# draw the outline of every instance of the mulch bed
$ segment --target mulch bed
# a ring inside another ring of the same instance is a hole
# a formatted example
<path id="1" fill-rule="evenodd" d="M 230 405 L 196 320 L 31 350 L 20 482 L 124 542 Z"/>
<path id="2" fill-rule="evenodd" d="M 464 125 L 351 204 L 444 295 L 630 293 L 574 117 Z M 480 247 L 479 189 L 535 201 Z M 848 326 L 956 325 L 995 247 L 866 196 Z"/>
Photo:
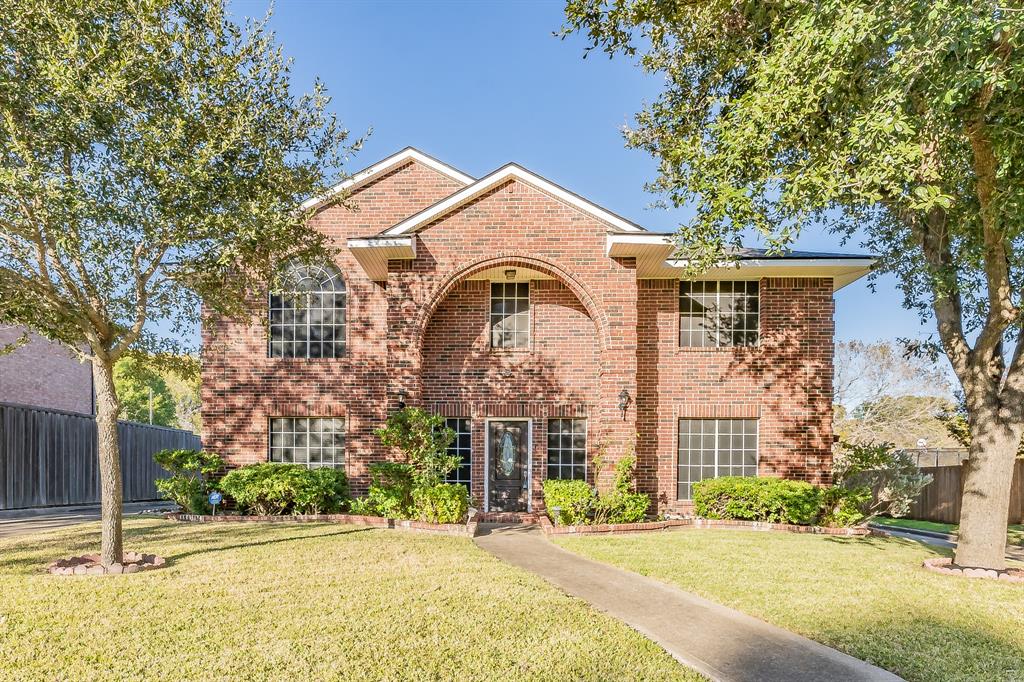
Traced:
<path id="1" fill-rule="evenodd" d="M 166 565 L 166 559 L 156 555 L 127 551 L 122 553 L 122 563 L 115 563 L 104 567 L 100 562 L 100 554 L 89 554 L 57 560 L 47 566 L 47 572 L 56 575 L 105 575 L 128 574 L 161 568 Z"/>
<path id="2" fill-rule="evenodd" d="M 178 513 L 165 514 L 165 518 L 180 522 L 195 523 L 302 523 L 318 522 L 340 523 L 378 528 L 437 533 L 442 534 L 473 537 L 476 533 L 477 523 L 475 519 L 465 524 L 438 524 L 409 520 L 346 514 L 290 515 L 240 515 L 222 514 L 215 516 Z"/>
<path id="3" fill-rule="evenodd" d="M 927 571 L 953 576 L 997 580 L 1014 583 L 1024 583 L 1024 570 L 1012 568 L 999 571 L 992 569 L 965 567 L 954 564 L 951 558 L 945 557 L 926 559 L 922 564 Z"/>

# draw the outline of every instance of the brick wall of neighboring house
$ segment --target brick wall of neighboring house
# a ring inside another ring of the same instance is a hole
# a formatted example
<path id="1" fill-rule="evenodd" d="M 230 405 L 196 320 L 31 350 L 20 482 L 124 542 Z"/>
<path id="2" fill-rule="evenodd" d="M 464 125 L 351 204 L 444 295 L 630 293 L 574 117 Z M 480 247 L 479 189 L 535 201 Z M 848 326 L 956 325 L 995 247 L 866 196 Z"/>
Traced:
<path id="1" fill-rule="evenodd" d="M 92 415 L 93 407 L 91 365 L 81 363 L 64 347 L 32 334 L 28 343 L 5 355 L 0 355 L 0 402 L 9 402 Z M 24 330 L 14 327 L 0 327 L 0 347 L 14 342 L 22 336 Z"/>
<path id="2" fill-rule="evenodd" d="M 601 446 L 611 462 L 627 451 L 636 433 L 641 486 L 657 496 L 660 511 L 675 509 L 676 420 L 681 416 L 760 416 L 760 473 L 825 482 L 829 465 L 833 312 L 831 280 L 762 280 L 762 344 L 756 349 L 688 350 L 678 349 L 678 281 L 637 279 L 635 259 L 606 256 L 607 224 L 519 180 L 507 181 L 435 221 L 416 235 L 416 260 L 389 262 L 387 282 L 373 283 L 345 246 L 345 239 L 375 234 L 457 190 L 458 183 L 414 161 L 353 192 L 354 210 L 338 205 L 323 208 L 312 221 L 341 248 L 336 263 L 344 274 L 348 292 L 348 354 L 341 359 L 268 359 L 265 328 L 221 321 L 204 338 L 203 399 L 204 445 L 225 455 L 233 466 L 267 460 L 269 418 L 276 416 L 345 416 L 347 470 L 357 494 L 366 491 L 369 463 L 389 457 L 372 433 L 401 399 L 447 416 L 472 418 L 473 494 L 482 501 L 486 418 L 521 417 L 533 420 L 531 498 L 536 509 L 545 472 L 548 418 L 563 416 L 587 418 L 589 456 Z M 509 268 L 530 281 L 532 345 L 529 350 L 493 350 L 488 343 L 489 282 Z M 619 409 L 619 394 L 625 389 L 635 402 L 623 414 Z"/>

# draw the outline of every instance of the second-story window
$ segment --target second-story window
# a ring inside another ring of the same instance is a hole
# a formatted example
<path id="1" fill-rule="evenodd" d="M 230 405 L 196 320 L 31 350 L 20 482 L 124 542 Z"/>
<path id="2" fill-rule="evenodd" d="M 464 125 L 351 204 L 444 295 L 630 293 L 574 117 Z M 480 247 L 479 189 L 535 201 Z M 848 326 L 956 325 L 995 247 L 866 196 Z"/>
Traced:
<path id="1" fill-rule="evenodd" d="M 529 283 L 506 282 L 502 283 L 494 282 L 491 286 L 490 329 L 491 335 L 491 348 L 529 348 L 529 321 Z"/>
<path id="2" fill-rule="evenodd" d="M 346 340 L 346 287 L 341 273 L 332 265 L 313 267 L 294 265 L 289 268 L 284 280 L 284 290 L 270 294 L 269 307 L 270 327 L 269 356 L 274 357 L 297 358 L 334 358 L 344 355 Z"/>
<path id="3" fill-rule="evenodd" d="M 759 283 L 755 281 L 680 281 L 679 310 L 680 316 L 679 341 L 680 347 L 714 347 L 757 346 L 759 337 Z"/>

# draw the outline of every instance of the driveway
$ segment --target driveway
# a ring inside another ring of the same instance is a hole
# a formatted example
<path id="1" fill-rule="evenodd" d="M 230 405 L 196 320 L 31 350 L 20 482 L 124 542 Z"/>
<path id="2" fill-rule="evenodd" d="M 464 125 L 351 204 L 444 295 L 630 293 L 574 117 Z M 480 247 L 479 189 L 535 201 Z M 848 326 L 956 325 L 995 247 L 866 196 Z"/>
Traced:
<path id="1" fill-rule="evenodd" d="M 0 512 L 0 540 L 26 534 L 56 529 L 100 519 L 100 508 L 97 504 L 88 506 L 64 507 L 11 510 Z M 175 506 L 163 501 L 128 503 L 123 506 L 125 516 L 134 515 L 148 510 L 171 511 Z"/>

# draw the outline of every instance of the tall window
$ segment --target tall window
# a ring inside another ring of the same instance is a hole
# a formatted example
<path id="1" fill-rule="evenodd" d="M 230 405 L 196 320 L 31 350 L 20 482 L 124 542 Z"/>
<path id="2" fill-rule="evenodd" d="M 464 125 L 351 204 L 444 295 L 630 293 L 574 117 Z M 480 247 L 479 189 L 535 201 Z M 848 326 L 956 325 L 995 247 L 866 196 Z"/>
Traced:
<path id="1" fill-rule="evenodd" d="M 491 283 L 491 309 L 490 314 L 491 346 L 495 348 L 529 348 L 529 283 Z"/>
<path id="2" fill-rule="evenodd" d="M 344 468 L 345 460 L 345 440 L 344 419 L 334 418 L 278 417 L 270 419 L 270 461 L 303 464 L 311 468 L 324 467 Z"/>
<path id="3" fill-rule="evenodd" d="M 586 480 L 586 441 L 587 423 L 585 419 L 552 419 L 548 421 L 547 479 L 575 479 Z"/>
<path id="4" fill-rule="evenodd" d="M 677 497 L 680 501 L 692 499 L 692 484 L 703 479 L 727 476 L 757 476 L 758 444 L 758 423 L 756 419 L 679 419 Z"/>
<path id="5" fill-rule="evenodd" d="M 759 335 L 759 283 L 755 281 L 681 281 L 679 300 L 680 324 L 680 347 L 710 347 L 757 346 Z"/>
<path id="6" fill-rule="evenodd" d="M 270 295 L 270 332 L 269 353 L 271 357 L 302 358 L 334 358 L 344 355 L 346 334 L 346 287 L 341 273 L 333 266 L 309 267 L 295 265 L 290 267 L 285 278 L 285 290 Z"/>
<path id="7" fill-rule="evenodd" d="M 445 426 L 456 432 L 456 437 L 448 449 L 448 454 L 460 457 L 460 464 L 445 477 L 445 483 L 463 484 L 469 491 L 471 483 L 471 420 L 467 418 L 447 418 Z"/>

